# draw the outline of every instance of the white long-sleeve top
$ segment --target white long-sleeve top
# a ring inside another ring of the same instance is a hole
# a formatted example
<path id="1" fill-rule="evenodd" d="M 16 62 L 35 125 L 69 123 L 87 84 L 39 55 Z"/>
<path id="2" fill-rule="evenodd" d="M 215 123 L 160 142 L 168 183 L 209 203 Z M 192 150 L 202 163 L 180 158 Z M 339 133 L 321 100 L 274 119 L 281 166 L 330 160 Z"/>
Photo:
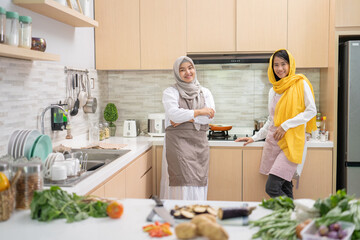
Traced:
<path id="1" fill-rule="evenodd" d="M 179 93 L 177 89 L 173 87 L 166 88 L 163 93 L 163 97 L 162 100 L 165 111 L 165 128 L 171 125 L 170 120 L 176 123 L 182 123 L 194 119 L 195 123 L 204 124 L 209 124 L 213 120 L 206 116 L 201 115 L 194 118 L 194 110 L 184 109 L 179 107 Z M 202 91 L 205 99 L 205 103 L 206 107 L 212 108 L 215 112 L 215 105 L 213 97 L 210 91 L 206 88 L 202 87 Z"/>
<path id="2" fill-rule="evenodd" d="M 281 127 L 286 131 L 291 128 L 293 128 L 303 124 L 305 124 L 316 115 L 317 111 L 316 106 L 310 87 L 307 82 L 304 80 L 304 94 L 305 110 L 297 115 L 293 118 L 287 120 L 281 124 Z M 252 137 L 254 141 L 265 139 L 267 135 L 269 127 L 274 125 L 273 117 L 269 116 L 266 122 L 262 128 Z M 272 100 L 275 96 L 279 95 L 271 88 L 269 92 L 268 105 L 268 109 L 270 113 L 270 110 Z"/>

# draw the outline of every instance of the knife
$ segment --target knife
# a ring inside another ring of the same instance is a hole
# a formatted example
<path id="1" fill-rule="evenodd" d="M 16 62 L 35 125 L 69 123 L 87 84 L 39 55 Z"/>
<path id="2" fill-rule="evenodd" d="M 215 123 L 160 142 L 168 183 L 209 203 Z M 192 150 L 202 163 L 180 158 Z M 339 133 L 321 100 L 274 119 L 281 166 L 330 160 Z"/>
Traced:
<path id="1" fill-rule="evenodd" d="M 173 226 L 175 225 L 175 221 L 173 217 L 173 215 L 172 217 L 166 208 L 165 209 L 162 202 L 157 196 L 153 195 L 152 198 L 156 203 L 156 206 L 154 207 L 150 213 L 147 218 L 148 221 L 152 221 L 152 219 L 155 213 L 161 217 L 164 221 L 169 223 L 172 227 Z"/>

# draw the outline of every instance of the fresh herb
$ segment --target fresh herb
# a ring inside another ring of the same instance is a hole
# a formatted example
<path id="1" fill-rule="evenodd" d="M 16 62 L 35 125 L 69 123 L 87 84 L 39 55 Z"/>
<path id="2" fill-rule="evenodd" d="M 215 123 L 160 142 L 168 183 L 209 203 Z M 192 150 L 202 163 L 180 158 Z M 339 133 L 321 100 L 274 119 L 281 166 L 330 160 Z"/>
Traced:
<path id="1" fill-rule="evenodd" d="M 292 209 L 279 209 L 274 211 L 270 214 L 265 216 L 258 220 L 254 221 L 250 221 L 250 227 L 259 227 L 259 231 L 255 233 L 252 237 L 253 239 L 260 238 L 264 240 L 277 239 L 296 240 L 296 227 L 298 223 L 296 220 L 291 220 Z"/>
<path id="2" fill-rule="evenodd" d="M 280 197 L 272 198 L 271 198 L 267 200 L 263 199 L 261 204 L 259 205 L 265 208 L 273 210 L 284 209 L 288 210 L 290 209 L 294 209 L 295 207 L 292 199 L 288 197 L 284 196 L 278 196 Z"/>
<path id="3" fill-rule="evenodd" d="M 80 196 L 74 193 L 72 195 L 63 190 L 57 186 L 52 186 L 51 188 L 46 190 L 40 191 L 35 191 L 30 207 L 31 209 L 31 218 L 36 219 L 40 221 L 50 221 L 54 219 L 66 218 L 68 223 L 76 221 L 80 221 L 85 219 L 89 217 L 89 216 L 97 218 L 103 217 L 107 217 L 106 209 L 109 203 L 95 200 L 85 196 Z"/>

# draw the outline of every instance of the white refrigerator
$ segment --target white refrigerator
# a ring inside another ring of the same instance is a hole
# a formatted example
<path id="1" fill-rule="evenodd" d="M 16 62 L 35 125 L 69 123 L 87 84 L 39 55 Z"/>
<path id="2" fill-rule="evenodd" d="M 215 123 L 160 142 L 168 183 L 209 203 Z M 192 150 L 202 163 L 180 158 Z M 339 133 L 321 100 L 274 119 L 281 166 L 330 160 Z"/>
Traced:
<path id="1" fill-rule="evenodd" d="M 338 116 L 337 161 L 337 189 L 345 188 L 348 194 L 355 194 L 359 199 L 360 195 L 360 40 L 353 40 L 340 44 L 339 59 L 339 73 L 338 96 Z"/>

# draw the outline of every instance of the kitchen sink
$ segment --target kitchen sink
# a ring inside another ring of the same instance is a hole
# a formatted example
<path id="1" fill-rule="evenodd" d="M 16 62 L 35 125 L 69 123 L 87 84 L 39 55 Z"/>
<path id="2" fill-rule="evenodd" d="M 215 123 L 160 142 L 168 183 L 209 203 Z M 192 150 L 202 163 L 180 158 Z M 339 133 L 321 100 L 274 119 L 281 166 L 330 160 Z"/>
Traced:
<path id="1" fill-rule="evenodd" d="M 132 150 L 126 149 L 113 150 L 103 149 L 72 149 L 71 153 L 78 152 L 82 152 L 88 154 L 88 159 L 85 167 L 85 171 L 79 176 L 73 177 L 69 177 L 65 180 L 59 181 L 53 181 L 49 179 L 44 179 L 44 185 L 47 186 L 56 185 L 62 187 L 71 187 L 73 186 L 101 168 L 131 151 Z"/>

